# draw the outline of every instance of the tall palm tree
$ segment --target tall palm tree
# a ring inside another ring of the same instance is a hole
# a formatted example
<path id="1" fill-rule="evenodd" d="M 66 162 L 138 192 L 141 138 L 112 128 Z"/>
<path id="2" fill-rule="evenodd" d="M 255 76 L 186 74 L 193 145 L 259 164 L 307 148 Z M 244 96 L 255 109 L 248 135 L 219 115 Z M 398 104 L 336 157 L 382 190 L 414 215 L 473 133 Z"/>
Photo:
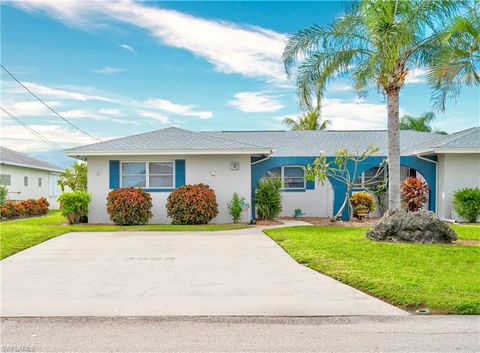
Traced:
<path id="1" fill-rule="evenodd" d="M 444 45 L 440 49 L 439 53 L 436 55 L 432 66 L 427 74 L 427 78 L 434 89 L 434 106 L 444 111 L 447 97 L 455 97 L 459 94 L 459 89 L 462 83 L 469 85 L 478 85 L 480 81 L 480 3 L 478 0 L 474 0 L 473 3 L 468 3 L 465 13 L 454 17 L 450 24 L 444 32 L 441 39 Z"/>
<path id="2" fill-rule="evenodd" d="M 412 130 L 424 132 L 434 132 L 440 134 L 446 135 L 447 133 L 443 131 L 439 130 L 435 130 L 431 127 L 430 123 L 434 121 L 437 118 L 433 112 L 428 112 L 423 114 L 418 117 L 414 117 L 409 115 L 405 115 L 401 117 L 400 122 L 400 130 Z"/>
<path id="3" fill-rule="evenodd" d="M 390 209 L 400 208 L 400 160 L 399 117 L 399 94 L 411 69 L 418 67 L 430 67 L 441 43 L 439 39 L 440 32 L 446 22 L 455 12 L 461 3 L 453 0 L 396 0 L 392 1 L 374 0 L 365 0 L 351 4 L 344 16 L 327 26 L 315 25 L 290 36 L 283 54 L 286 71 L 290 76 L 295 70 L 300 103 L 304 107 L 309 107 L 313 98 L 321 97 L 325 91 L 327 83 L 338 76 L 350 76 L 358 93 L 364 93 L 370 84 L 374 83 L 387 98 L 388 126 L 389 205 Z"/>
<path id="4" fill-rule="evenodd" d="M 325 130 L 331 122 L 329 120 L 321 121 L 320 116 L 319 109 L 314 109 L 316 110 L 309 111 L 304 114 L 296 119 L 291 118 L 287 117 L 283 119 L 283 124 L 289 127 L 293 130 Z"/>

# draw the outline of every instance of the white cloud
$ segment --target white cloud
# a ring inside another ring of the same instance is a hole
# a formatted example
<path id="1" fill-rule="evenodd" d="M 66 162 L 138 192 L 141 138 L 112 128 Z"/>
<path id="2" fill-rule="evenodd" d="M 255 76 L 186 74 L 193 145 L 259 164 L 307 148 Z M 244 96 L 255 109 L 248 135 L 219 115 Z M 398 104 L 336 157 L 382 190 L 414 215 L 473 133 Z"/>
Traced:
<path id="1" fill-rule="evenodd" d="M 98 74 L 109 74 L 121 72 L 125 71 L 127 69 L 121 68 L 115 68 L 106 66 L 100 69 L 95 69 L 91 71 Z"/>
<path id="2" fill-rule="evenodd" d="M 122 113 L 120 109 L 110 108 L 102 108 L 104 109 L 99 109 L 99 111 L 98 112 L 103 115 L 116 116 L 120 116 Z"/>
<path id="3" fill-rule="evenodd" d="M 6 110 L 10 113 L 16 117 L 30 117 L 50 115 L 53 114 L 47 107 L 38 101 L 21 101 L 23 102 L 11 103 L 13 104 L 3 103 Z M 46 103 L 51 107 L 56 107 L 61 105 L 61 103 L 57 101 L 47 101 Z"/>
<path id="4" fill-rule="evenodd" d="M 328 84 L 327 90 L 330 91 L 337 92 L 341 92 L 354 91 L 354 89 L 352 85 L 350 84 L 335 82 L 329 85 Z"/>
<path id="5" fill-rule="evenodd" d="M 142 103 L 150 108 L 165 111 L 176 114 L 182 116 L 186 116 L 197 117 L 201 119 L 209 119 L 213 117 L 213 113 L 209 111 L 194 111 L 195 105 L 185 105 L 177 104 L 165 99 L 149 99 Z"/>
<path id="6" fill-rule="evenodd" d="M 83 109 L 73 109 L 71 110 L 59 112 L 59 114 L 68 119 L 88 119 L 98 121 L 110 121 L 121 124 L 127 124 L 140 125 L 140 122 L 133 120 L 128 120 L 119 118 L 115 116 L 110 116 L 112 115 L 102 113 L 103 109 L 96 111 L 89 110 Z"/>
<path id="7" fill-rule="evenodd" d="M 134 48 L 126 44 L 121 44 L 118 46 L 124 49 L 133 53 L 135 53 L 136 52 Z"/>
<path id="8" fill-rule="evenodd" d="M 156 120 L 163 124 L 168 124 L 169 122 L 169 118 L 166 116 L 159 113 L 147 111 L 138 111 L 137 114 L 143 117 Z"/>
<path id="9" fill-rule="evenodd" d="M 234 99 L 228 102 L 228 104 L 235 107 L 241 111 L 249 113 L 256 112 L 274 112 L 279 110 L 285 107 L 279 101 L 276 97 L 268 96 L 261 92 L 241 92 L 234 94 Z"/>
<path id="10" fill-rule="evenodd" d="M 426 81 L 426 70 L 422 68 L 413 68 L 415 69 L 410 69 L 406 77 L 405 82 L 407 84 L 425 83 Z"/>
<path id="11" fill-rule="evenodd" d="M 71 26 L 77 26 L 90 30 L 90 24 L 112 19 L 130 24 L 146 30 L 153 36 L 159 39 L 162 43 L 170 46 L 187 50 L 209 61 L 218 71 L 228 73 L 236 73 L 251 77 L 262 77 L 282 81 L 286 80 L 281 57 L 287 39 L 286 35 L 262 28 L 253 26 L 243 27 L 233 23 L 206 19 L 141 3 L 127 1 L 117 2 L 104 1 L 98 2 L 93 6 L 91 2 L 77 1 L 61 2 L 53 0 L 38 0 L 21 2 L 13 4 L 28 11 L 41 10 Z"/>

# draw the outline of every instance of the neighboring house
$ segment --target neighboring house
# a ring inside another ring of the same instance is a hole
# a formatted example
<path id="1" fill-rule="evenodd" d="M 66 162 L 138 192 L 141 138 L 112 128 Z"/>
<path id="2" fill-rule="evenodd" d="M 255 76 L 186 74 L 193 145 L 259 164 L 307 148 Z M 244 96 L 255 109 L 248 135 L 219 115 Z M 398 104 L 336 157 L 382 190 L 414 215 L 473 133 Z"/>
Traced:
<path id="1" fill-rule="evenodd" d="M 50 209 L 58 209 L 58 204 L 56 200 L 60 193 L 60 188 L 57 184 L 59 174 L 63 171 L 60 167 L 54 165 L 2 146 L 0 146 L 0 184 L 6 185 L 8 189 L 7 199 L 12 201 L 16 200 L 37 199 L 43 197 L 47 199 L 50 204 Z"/>
<path id="2" fill-rule="evenodd" d="M 252 199 L 259 180 L 265 177 L 276 176 L 283 180 L 283 210 L 281 215 L 292 216 L 295 208 L 301 208 L 306 215 L 320 217 L 332 216 L 340 207 L 345 195 L 345 186 L 333 179 L 324 183 L 305 181 L 304 166 L 313 162 L 321 152 L 333 160 L 337 150 L 346 148 L 350 151 L 362 151 L 369 145 L 379 146 L 379 152 L 359 165 L 359 178 L 364 178 L 365 174 L 372 174 L 387 154 L 387 131 L 279 131 L 195 132 L 173 127 L 151 132 L 93 144 L 66 150 L 67 155 L 88 161 L 88 190 L 93 196 L 88 219 L 93 223 L 107 223 L 109 219 L 106 209 L 106 196 L 111 189 L 129 186 L 139 186 L 151 193 L 153 201 L 153 223 L 169 223 L 165 206 L 168 195 L 174 188 L 185 184 L 206 183 L 216 191 L 219 213 L 214 222 L 232 222 L 226 206 L 235 191 L 252 206 L 250 212 L 243 215 L 243 222 L 252 219 L 255 214 L 255 205 Z M 402 178 L 411 175 L 422 177 L 430 187 L 428 209 L 440 212 L 440 217 L 453 218 L 451 198 L 452 192 L 463 187 L 474 187 L 479 185 L 480 165 L 480 128 L 474 128 L 447 136 L 413 131 L 401 131 L 401 152 Z M 453 182 L 451 176 L 457 176 Z M 347 217 L 346 210 L 343 217 Z"/>

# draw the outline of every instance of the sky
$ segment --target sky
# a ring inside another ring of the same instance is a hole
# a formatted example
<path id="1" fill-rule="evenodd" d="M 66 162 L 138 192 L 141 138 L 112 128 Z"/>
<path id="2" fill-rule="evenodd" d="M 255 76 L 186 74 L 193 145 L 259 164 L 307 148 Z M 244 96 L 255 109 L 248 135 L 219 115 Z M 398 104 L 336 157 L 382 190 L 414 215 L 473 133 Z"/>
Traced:
<path id="1" fill-rule="evenodd" d="M 288 35 L 315 24 L 326 25 L 343 14 L 344 1 L 276 2 L 108 2 L 38 0 L 34 1 L 3 1 L 1 7 L 1 62 L 14 76 L 68 120 L 97 139 L 104 140 L 174 126 L 194 130 L 281 130 L 283 117 L 296 117 L 300 114 L 293 80 L 286 78 L 281 57 Z M 326 96 L 322 103 L 322 118 L 331 120 L 330 129 L 386 129 L 385 98 L 373 88 L 365 98 L 358 99 L 348 79 L 338 79 L 329 85 Z M 2 70 L 1 77 L 1 105 L 18 119 L 63 148 L 92 143 L 96 140 L 71 127 L 39 103 Z M 448 103 L 445 113 L 438 112 L 434 128 L 452 132 L 479 125 L 479 88 L 463 88 L 459 99 Z M 8 147 L 59 162 L 61 152 L 50 153 L 53 148 L 2 113 L 1 118 L 1 143 Z M 401 114 L 419 115 L 431 110 L 431 91 L 425 83 L 425 69 L 418 68 L 410 72 L 401 95 Z"/>

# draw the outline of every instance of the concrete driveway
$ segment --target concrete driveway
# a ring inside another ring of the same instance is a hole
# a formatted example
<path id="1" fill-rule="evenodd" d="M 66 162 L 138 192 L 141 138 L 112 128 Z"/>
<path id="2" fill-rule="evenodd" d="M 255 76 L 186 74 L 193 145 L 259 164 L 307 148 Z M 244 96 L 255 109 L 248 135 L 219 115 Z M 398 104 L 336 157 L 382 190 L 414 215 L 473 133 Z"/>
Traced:
<path id="1" fill-rule="evenodd" d="M 70 233 L 47 241 L 1 261 L 1 316 L 183 316 L 222 315 L 314 316 L 323 315 L 405 315 L 406 312 L 298 264 L 275 243 L 257 228 L 240 230 L 215 232 L 142 232 Z"/>

